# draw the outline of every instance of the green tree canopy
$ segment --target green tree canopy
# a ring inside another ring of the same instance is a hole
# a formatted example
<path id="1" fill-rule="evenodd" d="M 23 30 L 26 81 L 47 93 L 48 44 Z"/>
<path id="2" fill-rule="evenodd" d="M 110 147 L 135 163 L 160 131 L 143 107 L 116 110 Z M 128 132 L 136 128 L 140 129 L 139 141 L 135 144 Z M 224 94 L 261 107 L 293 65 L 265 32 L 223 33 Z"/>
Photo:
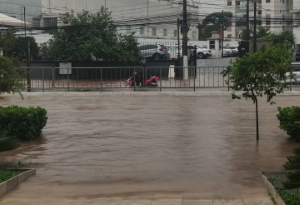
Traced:
<path id="1" fill-rule="evenodd" d="M 212 25 L 218 27 L 216 28 L 220 28 L 220 27 L 225 29 L 229 27 L 230 25 L 230 18 L 232 18 L 233 14 L 230 12 L 217 12 L 207 15 L 206 18 L 202 21 L 203 25 L 207 26 L 208 25 Z"/>
<path id="2" fill-rule="evenodd" d="M 295 38 L 293 32 L 288 31 L 286 30 L 287 31 L 282 31 L 282 32 L 278 34 L 272 33 L 267 37 L 272 40 L 274 44 L 279 44 L 283 45 L 287 43 L 291 45 L 295 44 Z"/>
<path id="3" fill-rule="evenodd" d="M 0 95 L 4 93 L 19 93 L 21 96 L 21 89 L 22 91 L 25 87 L 24 83 L 20 79 L 23 73 L 21 69 L 19 69 L 20 63 L 19 65 L 19 61 L 2 56 L 0 56 Z"/>
<path id="4" fill-rule="evenodd" d="M 257 37 L 257 38 L 261 38 L 266 37 L 270 35 L 270 31 L 269 29 L 262 26 L 258 27 L 258 29 L 256 33 Z M 245 29 L 243 29 L 241 34 L 241 38 L 242 40 L 246 40 L 247 38 L 247 30 Z M 253 39 L 253 35 L 254 33 L 253 29 L 250 29 L 250 40 Z"/>
<path id="5" fill-rule="evenodd" d="M 224 77 L 229 76 L 230 87 L 233 91 L 233 98 L 241 99 L 236 94 L 237 91 L 241 91 L 243 97 L 247 99 L 250 98 L 256 105 L 257 129 L 257 139 L 259 138 L 258 127 L 258 97 L 267 96 L 267 101 L 273 103 L 271 102 L 272 98 L 278 94 L 283 92 L 285 88 L 289 88 L 287 87 L 286 80 L 290 78 L 294 78 L 293 71 L 291 64 L 292 59 L 291 56 L 291 51 L 286 48 L 279 45 L 273 45 L 262 51 L 248 54 L 241 58 L 237 58 L 235 62 L 231 61 L 231 65 L 223 72 Z M 286 75 L 289 73 L 289 76 Z"/>
<path id="6" fill-rule="evenodd" d="M 31 57 L 36 60 L 39 53 L 39 49 L 34 37 L 29 36 L 31 37 L 24 37 L 18 36 L 13 39 L 7 49 L 7 57 L 14 57 L 18 59 L 23 61 L 27 59 L 27 39 L 29 39 L 30 43 L 30 51 Z"/>
<path id="7" fill-rule="evenodd" d="M 100 11 L 94 14 L 84 10 L 82 13 L 74 14 L 74 12 L 66 13 L 62 21 L 69 26 L 56 30 L 52 30 L 53 37 L 49 42 L 45 50 L 47 51 L 48 56 L 47 58 L 52 60 L 67 61 L 92 61 L 93 56 L 97 59 L 107 61 L 132 62 L 139 61 L 141 56 L 136 39 L 132 35 L 124 35 L 118 34 L 111 17 L 111 13 L 102 7 Z"/>

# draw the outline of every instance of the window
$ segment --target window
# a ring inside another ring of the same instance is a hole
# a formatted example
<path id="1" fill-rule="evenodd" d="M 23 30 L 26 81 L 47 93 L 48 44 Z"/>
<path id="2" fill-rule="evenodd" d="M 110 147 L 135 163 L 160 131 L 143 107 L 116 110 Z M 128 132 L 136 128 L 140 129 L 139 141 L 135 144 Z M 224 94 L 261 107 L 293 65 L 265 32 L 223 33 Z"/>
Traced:
<path id="1" fill-rule="evenodd" d="M 157 35 L 156 32 L 156 28 L 152 28 L 152 36 L 156 36 Z"/>
<path id="2" fill-rule="evenodd" d="M 210 49 L 215 49 L 215 41 L 213 40 L 209 42 Z"/>
<path id="3" fill-rule="evenodd" d="M 266 14 L 271 14 L 271 10 L 266 10 Z"/>
<path id="4" fill-rule="evenodd" d="M 262 13 L 261 9 L 259 12 L 258 10 L 258 15 L 261 15 Z"/>
<path id="5" fill-rule="evenodd" d="M 167 36 L 167 32 L 168 34 L 167 30 L 168 29 L 163 29 L 163 36 Z"/>
<path id="6" fill-rule="evenodd" d="M 192 38 L 196 38 L 197 34 L 196 31 L 193 31 L 192 34 Z"/>
<path id="7" fill-rule="evenodd" d="M 227 37 L 228 38 L 232 38 L 232 34 L 228 34 Z"/>
<path id="8" fill-rule="evenodd" d="M 266 21 L 266 25 L 271 25 L 271 21 Z"/>
<path id="9" fill-rule="evenodd" d="M 270 0 L 266 0 L 266 3 L 270 3 L 272 1 Z"/>
<path id="10" fill-rule="evenodd" d="M 179 30 L 174 30 L 174 37 L 177 37 L 178 31 Z"/>
<path id="11" fill-rule="evenodd" d="M 236 1 L 236 5 L 239 6 L 240 5 L 240 1 Z"/>
<path id="12" fill-rule="evenodd" d="M 127 34 L 131 34 L 131 26 L 127 26 L 126 28 L 126 32 Z"/>
<path id="13" fill-rule="evenodd" d="M 144 27 L 140 27 L 140 34 L 143 35 L 144 35 Z"/>
<path id="14" fill-rule="evenodd" d="M 230 1 L 228 1 L 227 4 L 228 6 L 232 6 L 232 2 Z"/>

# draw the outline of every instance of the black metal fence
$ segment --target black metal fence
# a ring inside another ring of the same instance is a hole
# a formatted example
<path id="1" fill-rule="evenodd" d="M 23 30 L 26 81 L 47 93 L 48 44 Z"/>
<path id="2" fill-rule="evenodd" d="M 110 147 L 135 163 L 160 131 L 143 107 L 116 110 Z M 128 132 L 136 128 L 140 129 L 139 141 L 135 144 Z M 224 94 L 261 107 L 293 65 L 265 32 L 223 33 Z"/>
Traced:
<path id="1" fill-rule="evenodd" d="M 44 92 L 55 91 L 73 92 L 86 91 L 95 91 L 99 92 L 112 91 L 151 91 L 174 90 L 184 90 L 195 91 L 201 89 L 208 89 L 229 90 L 229 85 L 227 85 L 228 77 L 224 78 L 222 72 L 227 68 L 223 66 L 215 67 L 197 67 L 191 66 L 187 67 L 171 65 L 169 66 L 156 66 L 143 68 L 139 66 L 133 67 L 92 67 L 84 68 L 80 67 L 60 68 L 29 68 L 30 85 L 28 87 L 33 91 L 40 91 Z M 298 82 L 290 79 L 287 83 L 294 87 L 299 86 Z M 155 85 L 148 83 L 149 79 L 155 79 Z M 297 78 L 300 82 L 300 72 L 295 72 Z M 23 77 L 24 83 L 27 83 L 27 73 Z M 131 83 L 128 84 L 128 79 L 132 76 Z M 22 69 L 27 71 L 27 67 Z M 180 72 L 180 75 L 175 74 Z"/>

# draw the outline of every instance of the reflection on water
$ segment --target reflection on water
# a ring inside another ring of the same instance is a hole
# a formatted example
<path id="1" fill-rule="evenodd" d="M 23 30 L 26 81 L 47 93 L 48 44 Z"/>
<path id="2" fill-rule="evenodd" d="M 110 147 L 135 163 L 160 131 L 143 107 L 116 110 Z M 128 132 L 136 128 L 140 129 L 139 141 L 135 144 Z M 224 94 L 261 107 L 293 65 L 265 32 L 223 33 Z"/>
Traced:
<path id="1" fill-rule="evenodd" d="M 39 168 L 40 176 L 51 189 L 53 193 L 62 194 L 62 189 L 55 190 L 54 186 L 71 187 L 75 196 L 99 194 L 108 196 L 129 193 L 177 192 L 192 193 L 211 196 L 230 197 L 241 195 L 248 197 L 262 193 L 264 189 L 260 175 L 261 170 L 279 170 L 296 145 L 286 141 L 286 136 L 278 127 L 278 122 L 276 118 L 277 106 L 287 106 L 296 105 L 300 101 L 300 97 L 276 97 L 277 105 L 270 105 L 262 100 L 259 102 L 260 116 L 260 142 L 256 144 L 255 131 L 255 106 L 249 101 L 239 100 L 233 100 L 229 97 L 183 97 L 161 96 L 120 96 L 98 96 L 72 97 L 56 96 L 28 97 L 22 102 L 18 97 L 6 98 L 0 102 L 5 105 L 12 104 L 24 106 L 39 106 L 44 107 L 48 110 L 49 120 L 43 136 L 40 141 L 32 142 L 15 151 L 0 154 L 1 162 L 14 161 L 20 160 L 32 163 Z M 74 185 L 83 184 L 87 189 L 76 189 Z"/>

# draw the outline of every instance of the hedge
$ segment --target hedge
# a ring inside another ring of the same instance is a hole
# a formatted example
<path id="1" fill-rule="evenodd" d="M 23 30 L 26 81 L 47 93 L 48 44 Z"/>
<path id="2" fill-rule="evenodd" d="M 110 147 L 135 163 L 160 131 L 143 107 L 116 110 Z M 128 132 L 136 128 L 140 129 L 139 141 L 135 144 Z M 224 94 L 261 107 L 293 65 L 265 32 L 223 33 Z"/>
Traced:
<path id="1" fill-rule="evenodd" d="M 1 126 L 0 129 L 0 152 L 2 151 L 6 151 L 11 150 L 17 148 L 18 144 L 18 140 L 14 137 L 13 137 L 6 135 L 9 133 L 6 131 L 2 130 Z"/>
<path id="2" fill-rule="evenodd" d="M 290 141 L 299 142 L 300 142 L 300 107 L 292 106 L 294 107 L 289 107 L 283 108 L 279 107 L 278 109 L 279 113 L 277 116 L 277 117 L 280 122 L 280 128 L 286 131 L 286 132 L 290 137 Z"/>
<path id="3" fill-rule="evenodd" d="M 0 126 L 8 132 L 7 136 L 13 136 L 21 140 L 31 140 L 42 135 L 42 130 L 45 126 L 48 118 L 47 115 L 47 111 L 44 109 L 39 107 L 35 108 L 31 107 L 27 108 L 15 106 L 8 107 L 0 107 Z"/>

